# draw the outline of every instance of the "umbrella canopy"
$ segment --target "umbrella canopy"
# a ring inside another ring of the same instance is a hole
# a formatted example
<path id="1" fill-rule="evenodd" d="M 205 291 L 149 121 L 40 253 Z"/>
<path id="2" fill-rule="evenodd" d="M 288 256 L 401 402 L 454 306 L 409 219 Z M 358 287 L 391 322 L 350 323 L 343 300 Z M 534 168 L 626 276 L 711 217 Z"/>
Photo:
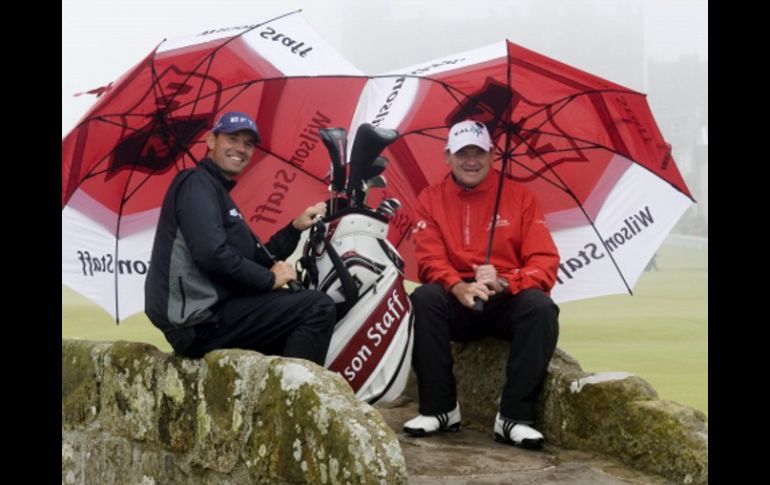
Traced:
<path id="1" fill-rule="evenodd" d="M 319 37 L 300 14 L 294 13 L 260 23 L 206 31 L 185 39 L 163 43 L 114 83 L 95 91 L 101 98 L 62 142 L 62 282 L 99 304 L 118 321 L 143 310 L 143 285 L 162 199 L 172 179 L 180 171 L 193 166 L 206 155 L 205 138 L 218 115 L 233 110 L 248 112 L 257 122 L 263 142 L 231 194 L 257 234 L 267 238 L 308 205 L 328 197 L 329 158 L 317 131 L 323 127 L 349 125 L 366 78 Z"/>
<path id="2" fill-rule="evenodd" d="M 445 178 L 449 172 L 443 154 L 449 126 L 468 118 L 486 123 L 495 144 L 495 160 L 507 159 L 506 179 L 527 186 L 539 200 L 561 256 L 557 283 L 551 294 L 557 302 L 630 291 L 647 263 L 683 212 L 692 204 L 692 198 L 671 156 L 670 147 L 662 137 L 650 111 L 644 95 L 526 49 L 510 42 L 500 43 L 374 77 L 367 83 L 350 132 L 363 123 L 397 129 L 401 136 L 384 151 L 391 162 L 385 172 L 389 186 L 380 198 L 397 197 L 404 207 L 392 223 L 389 237 L 406 261 L 407 278 L 417 279 L 411 232 L 416 219 L 413 207 L 422 189 Z"/>

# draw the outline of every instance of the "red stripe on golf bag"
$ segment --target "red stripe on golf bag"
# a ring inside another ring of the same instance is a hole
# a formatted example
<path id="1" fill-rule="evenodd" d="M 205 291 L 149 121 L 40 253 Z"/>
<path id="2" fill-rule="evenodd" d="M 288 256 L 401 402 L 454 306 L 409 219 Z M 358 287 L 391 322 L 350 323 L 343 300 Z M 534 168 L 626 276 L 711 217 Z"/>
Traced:
<path id="1" fill-rule="evenodd" d="M 356 392 L 364 384 L 377 367 L 401 325 L 408 325 L 408 317 L 411 308 L 410 302 L 404 290 L 403 279 L 400 275 L 385 293 L 378 305 L 356 332 L 328 368 L 341 374 Z"/>

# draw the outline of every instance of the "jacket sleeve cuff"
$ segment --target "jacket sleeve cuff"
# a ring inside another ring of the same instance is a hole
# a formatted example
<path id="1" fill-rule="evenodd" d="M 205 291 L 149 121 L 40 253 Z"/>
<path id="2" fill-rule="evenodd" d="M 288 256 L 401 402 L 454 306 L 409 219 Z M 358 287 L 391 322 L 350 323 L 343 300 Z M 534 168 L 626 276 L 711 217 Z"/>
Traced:
<path id="1" fill-rule="evenodd" d="M 451 288 L 456 284 L 463 281 L 459 276 L 453 276 L 449 277 L 445 277 L 441 283 L 444 288 L 448 293 L 451 292 Z"/>
<path id="2" fill-rule="evenodd" d="M 499 273 L 498 277 L 506 278 L 509 284 L 508 291 L 512 294 L 516 294 L 521 290 L 522 284 L 522 275 L 520 269 L 516 269 L 509 273 Z"/>
<path id="3" fill-rule="evenodd" d="M 303 231 L 300 230 L 294 227 L 293 222 L 293 218 L 284 228 L 282 231 L 286 231 L 287 234 L 295 235 L 299 238 L 301 235 Z"/>

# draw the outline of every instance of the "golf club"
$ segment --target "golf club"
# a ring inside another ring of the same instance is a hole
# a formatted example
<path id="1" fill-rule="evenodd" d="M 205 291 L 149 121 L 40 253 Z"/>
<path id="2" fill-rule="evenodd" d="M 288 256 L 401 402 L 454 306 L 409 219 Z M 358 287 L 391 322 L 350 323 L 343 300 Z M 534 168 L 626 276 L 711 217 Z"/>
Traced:
<path id="1" fill-rule="evenodd" d="M 391 129 L 378 128 L 368 123 L 363 123 L 357 130 L 351 151 L 350 162 L 350 171 L 347 186 L 347 193 L 351 207 L 358 207 L 363 201 L 363 194 L 358 195 L 361 191 L 363 181 L 379 173 L 383 170 L 388 161 L 378 163 L 376 159 L 383 149 L 398 137 L 398 131 Z M 373 164 L 377 168 L 370 169 Z"/>
<path id="2" fill-rule="evenodd" d="M 329 214 L 332 215 L 336 210 L 336 203 L 340 193 L 345 190 L 346 174 L 347 134 L 343 128 L 321 128 L 319 131 L 320 136 L 330 155 L 330 195 Z"/>
<path id="3" fill-rule="evenodd" d="M 364 207 L 368 207 L 366 204 L 368 196 L 368 190 L 371 188 L 383 188 L 387 186 L 386 178 L 382 175 L 377 175 L 364 181 L 362 185 L 362 189 L 359 195 L 362 195 L 362 200 L 360 206 Z"/>

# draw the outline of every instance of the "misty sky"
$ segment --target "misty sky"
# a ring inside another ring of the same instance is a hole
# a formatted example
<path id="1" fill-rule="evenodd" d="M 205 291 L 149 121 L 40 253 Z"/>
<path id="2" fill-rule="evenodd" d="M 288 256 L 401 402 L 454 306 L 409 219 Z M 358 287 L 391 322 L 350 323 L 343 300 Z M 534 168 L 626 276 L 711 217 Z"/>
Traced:
<path id="1" fill-rule="evenodd" d="M 637 90 L 646 91 L 644 58 L 675 61 L 682 56 L 694 56 L 707 61 L 707 0 L 422 0 L 327 0 L 314 2 L 309 0 L 62 0 L 62 135 L 66 134 L 95 101 L 92 95 L 73 97 L 74 93 L 85 91 L 112 82 L 147 54 L 164 38 L 173 39 L 211 28 L 258 22 L 300 8 L 305 17 L 326 40 L 366 74 L 375 74 L 507 39 L 523 46 Z"/>

